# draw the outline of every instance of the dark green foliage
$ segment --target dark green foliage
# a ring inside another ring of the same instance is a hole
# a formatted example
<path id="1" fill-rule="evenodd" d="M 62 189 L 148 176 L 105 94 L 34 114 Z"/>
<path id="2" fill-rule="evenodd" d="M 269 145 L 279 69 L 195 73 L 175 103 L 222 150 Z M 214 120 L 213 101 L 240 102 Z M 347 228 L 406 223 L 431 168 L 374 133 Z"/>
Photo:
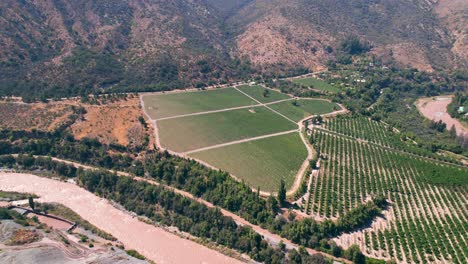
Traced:
<path id="1" fill-rule="evenodd" d="M 10 210 L 6 208 L 0 208 L 0 220 L 9 220 L 14 218 L 10 215 Z"/>
<path id="2" fill-rule="evenodd" d="M 281 207 L 285 206 L 286 200 L 286 190 L 285 183 L 283 179 L 281 179 L 279 187 L 279 189 L 277 197 L 279 203 Z"/>
<path id="3" fill-rule="evenodd" d="M 214 242 L 239 250 L 240 252 L 249 254 L 255 260 L 268 263 L 280 261 L 284 258 L 284 254 L 280 251 L 272 249 L 267 242 L 249 228 L 239 226 L 230 218 L 223 216 L 217 208 L 209 208 L 204 205 L 184 197 L 164 188 L 143 182 L 133 180 L 126 177 L 119 177 L 106 172 L 90 171 L 86 171 L 79 175 L 79 182 L 87 189 L 102 196 L 102 197 L 113 200 L 122 205 L 128 210 L 147 217 L 157 222 L 167 225 L 177 226 L 181 231 L 186 232 L 198 237 L 210 239 Z"/>
<path id="4" fill-rule="evenodd" d="M 130 249 L 132 250 L 127 250 L 126 253 L 131 256 L 138 259 L 143 260 L 147 259 L 146 258 L 138 252 L 136 250 Z"/>
<path id="5" fill-rule="evenodd" d="M 337 223 L 330 221 L 318 223 L 310 219 L 296 220 L 277 217 L 279 206 L 277 199 L 271 196 L 266 200 L 262 199 L 247 185 L 236 181 L 226 173 L 209 169 L 195 162 L 170 155 L 166 152 L 160 153 L 147 153 L 143 161 L 135 161 L 129 156 L 121 155 L 109 156 L 106 151 L 110 147 L 101 144 L 95 140 L 87 139 L 80 141 L 71 141 L 67 134 L 52 135 L 39 132 L 34 133 L 5 131 L 0 131 L 0 140 L 22 138 L 22 144 L 16 144 L 13 150 L 20 152 L 37 151 L 41 154 L 54 154 L 66 159 L 74 160 L 95 166 L 125 171 L 147 176 L 193 194 L 239 215 L 252 223 L 262 225 L 274 232 L 301 245 L 330 251 L 331 248 L 322 249 L 323 245 L 327 245 L 327 240 L 345 231 L 353 230 L 369 223 L 385 205 L 385 201 L 380 198 L 359 207 L 340 218 Z M 248 247 L 243 246 L 244 242 L 232 245 L 227 234 L 239 234 L 239 236 L 252 236 L 252 232 L 239 227 L 232 229 L 232 220 L 223 216 L 216 210 L 208 209 L 204 206 L 165 189 L 145 183 L 133 181 L 129 178 L 116 176 L 103 171 L 89 171 L 77 170 L 73 173 L 62 171 L 60 163 L 47 158 L 37 158 L 20 154 L 16 159 L 11 156 L 0 156 L 0 161 L 8 162 L 9 166 L 20 166 L 25 169 L 47 169 L 66 176 L 77 175 L 84 187 L 93 192 L 122 204 L 128 209 L 167 225 L 176 225 L 182 230 L 198 236 L 211 239 L 218 243 L 249 253 L 257 260 L 268 262 L 281 259 L 282 257 L 261 243 Z M 230 230 L 222 231 L 228 227 L 218 226 L 217 230 L 207 230 L 207 225 L 199 221 L 203 218 L 210 223 L 219 218 L 228 223 Z M 76 155 L 76 151 L 83 147 L 91 149 L 90 155 Z M 253 248 L 264 248 L 258 253 L 253 253 Z M 155 203 L 165 209 L 161 211 L 156 210 Z M 47 135 L 44 146 L 36 144 L 44 140 Z"/>
<path id="6" fill-rule="evenodd" d="M 29 197 L 28 199 L 29 207 L 33 210 L 35 210 L 35 203 L 33 197 Z"/>
<path id="7" fill-rule="evenodd" d="M 348 36 L 347 38 L 340 43 L 339 50 L 347 54 L 352 55 L 358 55 L 367 52 L 371 49 L 371 45 L 368 43 L 361 41 L 358 37 L 354 36 Z"/>
<path id="8" fill-rule="evenodd" d="M 362 228 L 362 227 L 370 225 L 374 218 L 379 215 L 382 209 L 386 207 L 387 203 L 383 197 L 379 197 L 370 202 L 366 203 L 365 205 L 361 205 L 353 209 L 338 219 L 338 229 L 342 232 L 349 232 L 358 228 Z"/>
<path id="9" fill-rule="evenodd" d="M 447 106 L 447 112 L 454 118 L 456 118 L 464 121 L 468 121 L 468 117 L 467 119 L 466 114 L 468 111 L 468 94 L 465 94 L 461 92 L 457 92 L 454 96 L 451 103 Z M 463 111 L 459 111 L 461 107 L 463 107 Z"/>
<path id="10" fill-rule="evenodd" d="M 13 220 L 17 223 L 23 226 L 29 226 L 29 224 L 26 218 L 21 214 L 15 211 L 7 209 L 8 208 L 0 208 L 0 220 Z"/>

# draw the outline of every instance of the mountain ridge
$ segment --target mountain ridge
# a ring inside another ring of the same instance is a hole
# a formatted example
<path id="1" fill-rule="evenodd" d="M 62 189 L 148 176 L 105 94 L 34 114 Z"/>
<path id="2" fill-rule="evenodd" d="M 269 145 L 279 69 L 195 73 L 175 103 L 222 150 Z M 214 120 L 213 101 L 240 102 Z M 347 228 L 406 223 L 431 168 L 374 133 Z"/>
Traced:
<path id="1" fill-rule="evenodd" d="M 353 34 L 373 45 L 372 53 L 404 66 L 414 67 L 423 70 L 463 68 L 467 65 L 467 34 L 465 14 L 468 8 L 464 1 L 384 0 L 293 0 L 289 1 L 245 0 L 224 0 L 158 1 L 154 0 L 104 1 L 76 0 L 72 2 L 61 0 L 5 0 L 0 3 L 0 25 L 3 29 L 0 34 L 0 95 L 23 95 L 31 93 L 35 96 L 51 97 L 59 95 L 135 90 L 145 91 L 170 89 L 188 86 L 200 87 L 204 85 L 246 78 L 254 74 L 269 73 L 280 74 L 296 68 L 315 70 L 325 69 L 328 61 L 335 60 L 340 41 Z"/>

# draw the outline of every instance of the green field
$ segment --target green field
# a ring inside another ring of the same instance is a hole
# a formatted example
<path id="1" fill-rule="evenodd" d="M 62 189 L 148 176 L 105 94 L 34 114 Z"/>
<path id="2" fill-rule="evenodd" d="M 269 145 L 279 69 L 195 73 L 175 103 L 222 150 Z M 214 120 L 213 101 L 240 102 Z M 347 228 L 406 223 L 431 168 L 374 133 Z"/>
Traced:
<path id="1" fill-rule="evenodd" d="M 298 106 L 294 106 L 292 101 L 288 101 L 270 105 L 268 106 L 273 109 L 288 117 L 297 122 L 308 116 L 320 114 L 324 114 L 332 112 L 341 108 L 334 103 L 322 100 L 316 100 L 300 99 L 296 102 L 298 102 Z"/>
<path id="2" fill-rule="evenodd" d="M 292 133 L 290 134 L 262 139 L 205 151 L 189 154 L 193 157 L 207 162 L 216 167 L 229 172 L 236 176 L 244 180 L 254 188 L 258 186 L 264 191 L 278 191 L 280 179 L 284 178 L 287 187 L 290 188 L 300 167 L 307 157 L 307 151 L 298 133 Z"/>
<path id="3" fill-rule="evenodd" d="M 158 121 L 159 135 L 161 143 L 165 147 L 178 152 L 183 152 L 222 143 L 285 131 L 296 129 L 296 125 L 277 114 L 264 107 L 252 107 L 254 108 L 236 110 L 170 119 Z"/>
<path id="4" fill-rule="evenodd" d="M 259 101 L 263 103 L 268 103 L 280 100 L 291 98 L 291 97 L 285 94 L 269 89 L 259 86 L 251 86 L 246 85 L 238 87 L 238 89 L 249 95 Z M 266 90 L 270 91 L 267 97 L 263 96 L 265 90 Z"/>
<path id="5" fill-rule="evenodd" d="M 320 90 L 335 93 L 341 91 L 336 87 L 324 81 L 314 78 L 309 78 L 295 79 L 291 82 L 298 84 Z"/>
<path id="6" fill-rule="evenodd" d="M 257 104 L 257 103 L 233 88 L 226 88 L 224 89 L 210 90 L 195 92 L 189 92 L 165 94 L 144 95 L 143 99 L 147 113 L 151 116 L 152 119 L 157 119 L 174 116 L 193 113 L 222 109 L 227 108 Z"/>

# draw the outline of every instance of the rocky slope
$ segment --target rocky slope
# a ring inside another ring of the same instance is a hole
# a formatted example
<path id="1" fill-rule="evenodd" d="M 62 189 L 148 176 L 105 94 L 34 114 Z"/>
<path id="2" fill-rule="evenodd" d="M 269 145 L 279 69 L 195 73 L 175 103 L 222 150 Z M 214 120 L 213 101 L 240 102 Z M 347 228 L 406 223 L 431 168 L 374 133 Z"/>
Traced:
<path id="1" fill-rule="evenodd" d="M 457 66 L 454 62 L 456 56 L 459 64 L 467 61 L 466 25 L 467 1 L 446 1 L 436 2 L 420 0 L 404 1 L 394 0 L 390 1 L 378 0 L 301 0 L 283 1 L 255 0 L 238 12 L 231 20 L 241 32 L 235 40 L 239 53 L 247 56 L 254 62 L 265 65 L 280 63 L 305 66 L 315 69 L 321 69 L 334 52 L 327 52 L 329 46 L 333 47 L 347 35 L 356 35 L 371 42 L 374 47 L 373 52 L 379 55 L 392 55 L 397 62 L 424 70 Z M 439 16 L 434 15 L 435 11 Z"/>
<path id="2" fill-rule="evenodd" d="M 401 64 L 425 70 L 466 66 L 467 58 L 466 16 L 468 5 L 466 1 L 430 0 L 307 0 L 176 0 L 172 1 L 152 0 L 105 1 L 79 0 L 74 1 L 56 0 L 2 0 L 0 7 L 0 95 L 16 94 L 26 96 L 42 96 L 47 97 L 86 93 L 98 91 L 170 89 L 176 87 L 228 80 L 246 76 L 253 71 L 275 71 L 280 72 L 292 67 L 306 67 L 313 70 L 323 69 L 327 61 L 335 57 L 337 44 L 349 35 L 355 35 L 372 43 L 373 53 L 394 59 Z"/>

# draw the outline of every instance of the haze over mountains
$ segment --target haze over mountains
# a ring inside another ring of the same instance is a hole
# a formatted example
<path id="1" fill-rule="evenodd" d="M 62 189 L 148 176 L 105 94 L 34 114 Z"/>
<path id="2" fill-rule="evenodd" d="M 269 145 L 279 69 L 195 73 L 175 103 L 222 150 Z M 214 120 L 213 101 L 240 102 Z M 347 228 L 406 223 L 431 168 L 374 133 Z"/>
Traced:
<path id="1" fill-rule="evenodd" d="M 346 36 L 353 35 L 370 42 L 373 47 L 372 52 L 387 59 L 422 70 L 453 68 L 467 65 L 467 43 L 466 14 L 468 7 L 467 1 L 397 0 L 242 0 L 235 1 L 221 0 L 162 1 L 144 0 L 114 1 L 66 0 L 2 0 L 0 7 L 0 95 L 34 93 L 50 96 L 57 94 L 83 94 L 100 89 L 120 87 L 136 89 L 157 89 L 165 85 L 179 86 L 238 78 L 253 72 L 282 72 L 289 68 L 305 67 L 314 70 L 325 69 L 326 61 L 335 59 L 337 46 Z"/>

